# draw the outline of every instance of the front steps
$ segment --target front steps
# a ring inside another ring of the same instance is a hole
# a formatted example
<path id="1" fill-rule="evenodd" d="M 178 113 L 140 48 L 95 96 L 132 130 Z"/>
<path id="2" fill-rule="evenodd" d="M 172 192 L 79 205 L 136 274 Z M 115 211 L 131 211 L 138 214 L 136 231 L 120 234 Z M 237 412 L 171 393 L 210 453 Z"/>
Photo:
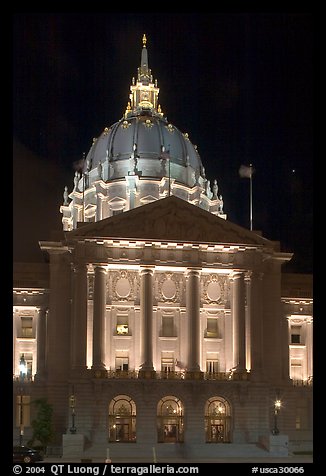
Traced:
<path id="1" fill-rule="evenodd" d="M 183 443 L 176 444 L 170 443 L 150 445 L 131 443 L 124 443 L 101 445 L 94 445 L 85 451 L 82 458 L 97 459 L 103 459 L 103 463 L 107 456 L 107 448 L 112 462 L 148 462 L 152 463 L 184 461 L 198 461 L 203 459 L 228 458 L 253 458 L 266 457 L 270 454 L 266 450 L 254 444 L 235 444 L 231 443 L 221 444 L 202 444 L 194 445 Z"/>

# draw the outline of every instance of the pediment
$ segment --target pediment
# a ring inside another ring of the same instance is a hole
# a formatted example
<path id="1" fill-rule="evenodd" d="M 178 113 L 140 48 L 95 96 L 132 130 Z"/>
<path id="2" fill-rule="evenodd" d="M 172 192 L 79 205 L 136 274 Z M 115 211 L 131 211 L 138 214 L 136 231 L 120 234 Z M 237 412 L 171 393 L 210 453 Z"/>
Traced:
<path id="1" fill-rule="evenodd" d="M 135 239 L 190 242 L 258 245 L 273 246 L 272 242 L 253 232 L 235 224 L 174 196 L 170 196 L 105 219 L 94 223 L 84 224 L 72 231 L 66 233 L 66 239 L 81 237 Z"/>
<path id="2" fill-rule="evenodd" d="M 140 200 L 141 203 L 146 204 L 157 200 L 157 198 L 152 195 L 147 195 L 143 197 Z"/>
<path id="3" fill-rule="evenodd" d="M 124 203 L 126 202 L 125 198 L 120 197 L 116 196 L 114 197 L 110 200 L 107 202 L 111 204 L 118 203 L 119 203 L 119 204 L 123 202 Z"/>

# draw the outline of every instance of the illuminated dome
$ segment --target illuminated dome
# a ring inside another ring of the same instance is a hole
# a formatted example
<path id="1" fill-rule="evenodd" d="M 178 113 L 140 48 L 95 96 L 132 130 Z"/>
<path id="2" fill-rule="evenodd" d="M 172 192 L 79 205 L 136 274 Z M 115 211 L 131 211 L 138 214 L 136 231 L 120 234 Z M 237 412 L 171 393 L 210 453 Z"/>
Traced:
<path id="1" fill-rule="evenodd" d="M 184 133 L 166 119 L 158 102 L 159 89 L 148 65 L 148 53 L 144 34 L 141 56 L 141 64 L 138 69 L 137 80 L 133 77 L 130 89 L 130 100 L 121 119 L 109 127 L 105 127 L 99 137 L 93 139 L 93 143 L 86 157 L 81 160 L 75 174 L 73 191 L 69 194 L 65 186 L 64 202 L 60 209 L 62 217 L 64 231 L 74 229 L 79 221 L 97 221 L 107 217 L 159 199 L 172 194 L 224 218 L 222 195 L 218 195 L 218 187 L 216 179 L 212 185 L 205 175 L 205 171 L 196 146 L 191 143 L 188 133 Z"/>
<path id="2" fill-rule="evenodd" d="M 170 174 L 171 178 L 188 186 L 194 186 L 197 178 L 202 184 L 204 180 L 204 171 L 200 157 L 195 147 L 189 139 L 188 135 L 181 132 L 165 118 L 158 114 L 155 109 L 148 109 L 139 108 L 128 114 L 102 133 L 94 142 L 87 157 L 90 170 L 98 167 L 99 163 L 103 164 L 107 161 L 111 165 L 108 180 L 122 178 L 134 171 L 140 173 L 142 177 L 153 177 L 160 178 L 168 173 L 166 160 L 170 160 Z"/>

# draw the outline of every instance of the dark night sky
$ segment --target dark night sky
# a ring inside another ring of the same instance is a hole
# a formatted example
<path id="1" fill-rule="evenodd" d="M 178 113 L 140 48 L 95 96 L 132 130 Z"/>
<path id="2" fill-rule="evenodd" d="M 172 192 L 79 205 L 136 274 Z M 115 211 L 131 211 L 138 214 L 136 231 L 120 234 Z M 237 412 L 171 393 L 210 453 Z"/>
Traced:
<path id="1" fill-rule="evenodd" d="M 303 272 L 312 272 L 313 137 L 313 55 L 314 15 L 295 11 L 288 12 L 142 13 L 16 13 L 13 18 L 13 172 L 14 192 L 13 229 L 14 261 L 42 261 L 37 240 L 50 239 L 50 230 L 61 229 L 61 215 L 59 211 L 65 184 L 71 192 L 73 185 L 73 161 L 79 159 L 103 129 L 121 118 L 127 104 L 131 79 L 136 74 L 140 61 L 142 34 L 146 32 L 150 67 L 160 89 L 160 102 L 164 113 L 173 124 L 183 132 L 188 132 L 192 142 L 197 146 L 209 180 L 217 178 L 228 219 L 244 227 L 249 227 L 249 180 L 239 178 L 239 165 L 253 163 L 256 170 L 253 181 L 253 225 L 267 238 L 281 241 L 282 251 L 294 251 L 295 257 L 288 269 Z"/>

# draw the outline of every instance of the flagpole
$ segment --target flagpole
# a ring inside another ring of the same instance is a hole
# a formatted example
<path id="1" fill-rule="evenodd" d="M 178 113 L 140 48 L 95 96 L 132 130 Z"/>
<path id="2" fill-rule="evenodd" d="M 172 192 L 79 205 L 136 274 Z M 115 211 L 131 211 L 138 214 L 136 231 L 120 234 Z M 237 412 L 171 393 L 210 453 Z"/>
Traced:
<path id="1" fill-rule="evenodd" d="M 82 198 L 83 202 L 82 207 L 82 220 L 84 223 L 85 219 L 85 185 L 86 185 L 84 169 L 85 163 L 85 152 L 83 152 L 83 166 L 81 171 L 83 179 L 83 194 Z"/>
<path id="2" fill-rule="evenodd" d="M 172 195 L 171 194 L 171 175 L 170 158 L 171 160 L 170 153 L 170 143 L 168 146 L 168 167 L 169 179 L 168 192 L 168 196 Z"/>
<path id="3" fill-rule="evenodd" d="M 252 232 L 253 228 L 253 212 L 252 195 L 252 164 L 250 164 L 250 229 Z"/>
<path id="4" fill-rule="evenodd" d="M 170 162 L 170 156 L 168 160 L 169 166 L 169 181 L 168 196 L 172 195 L 171 194 L 171 177 Z"/>
<path id="5" fill-rule="evenodd" d="M 83 180 L 83 199 L 82 197 L 83 202 L 82 211 L 83 211 L 82 216 L 82 220 L 84 223 L 85 219 L 85 175 L 83 171 L 82 170 Z"/>

